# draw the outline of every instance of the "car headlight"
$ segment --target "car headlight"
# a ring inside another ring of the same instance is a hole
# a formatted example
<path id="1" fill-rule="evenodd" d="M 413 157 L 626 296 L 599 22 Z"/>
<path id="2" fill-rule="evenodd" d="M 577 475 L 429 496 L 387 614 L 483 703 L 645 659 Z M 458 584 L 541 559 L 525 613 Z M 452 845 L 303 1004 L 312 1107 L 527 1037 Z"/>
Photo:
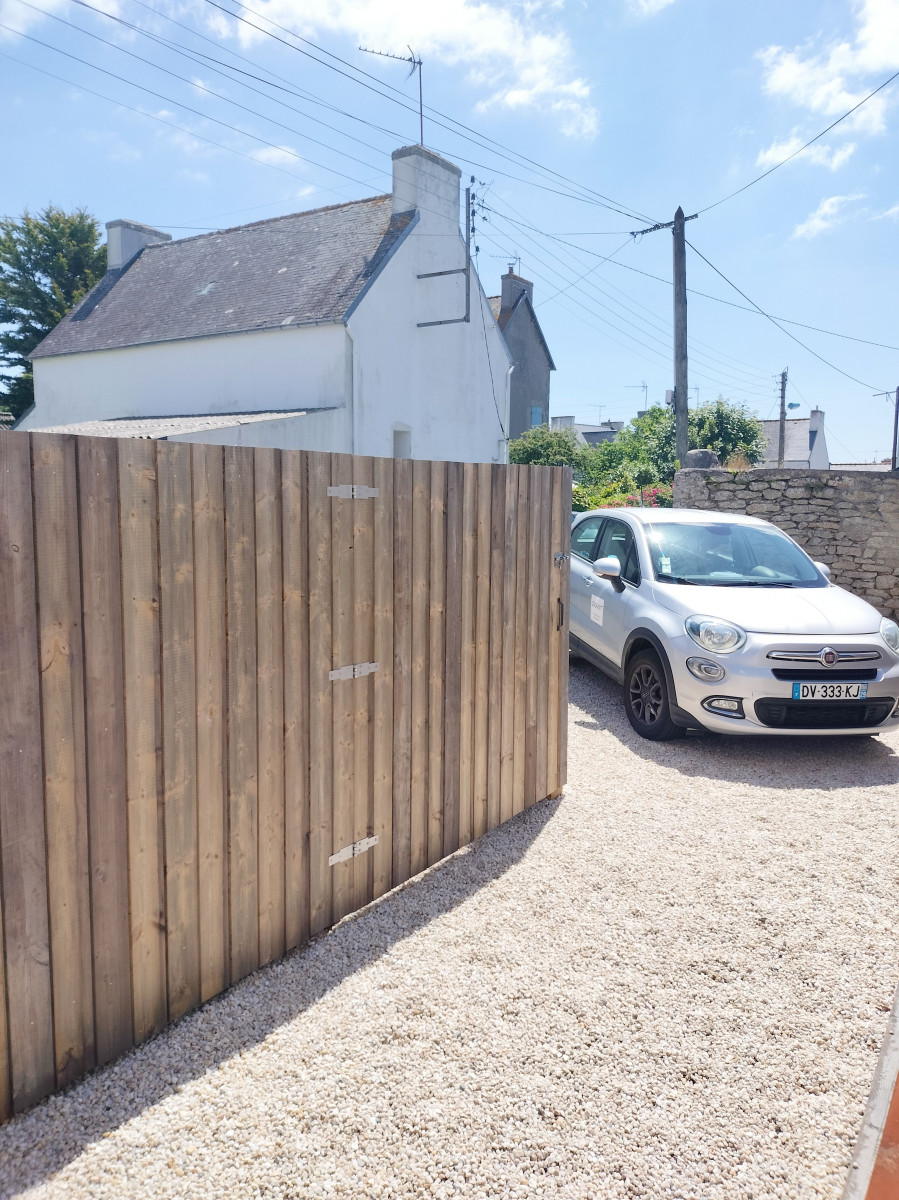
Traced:
<path id="1" fill-rule="evenodd" d="M 899 653 L 899 625 L 891 619 L 883 618 L 880 627 L 880 632 L 883 639 L 890 648 L 895 652 Z"/>
<path id="2" fill-rule="evenodd" d="M 694 615 L 685 620 L 685 628 L 690 637 L 699 645 L 709 651 L 725 654 L 731 653 L 743 646 L 746 640 L 746 634 L 740 627 L 720 619 L 703 615 Z"/>

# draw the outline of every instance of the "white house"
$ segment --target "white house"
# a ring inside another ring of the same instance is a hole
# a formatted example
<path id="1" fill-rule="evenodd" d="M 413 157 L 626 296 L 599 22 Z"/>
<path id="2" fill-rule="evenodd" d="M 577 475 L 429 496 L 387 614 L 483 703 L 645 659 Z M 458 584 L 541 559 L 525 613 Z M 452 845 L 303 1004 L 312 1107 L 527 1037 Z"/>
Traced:
<path id="1" fill-rule="evenodd" d="M 334 451 L 359 454 L 471 461 L 506 460 L 512 359 L 474 270 L 466 262 L 466 244 L 460 232 L 460 171 L 455 165 L 418 145 L 393 152 L 393 193 L 174 241 L 167 234 L 133 222 L 113 221 L 108 226 L 108 270 L 103 279 L 32 352 L 36 404 L 19 420 L 17 428 Z"/>
<path id="2" fill-rule="evenodd" d="M 831 467 L 824 428 L 825 413 L 820 409 L 812 409 L 808 418 L 789 418 L 785 421 L 784 468 L 827 470 Z M 779 419 L 761 421 L 766 440 L 765 457 L 757 466 L 770 468 L 778 466 L 779 428 Z"/>

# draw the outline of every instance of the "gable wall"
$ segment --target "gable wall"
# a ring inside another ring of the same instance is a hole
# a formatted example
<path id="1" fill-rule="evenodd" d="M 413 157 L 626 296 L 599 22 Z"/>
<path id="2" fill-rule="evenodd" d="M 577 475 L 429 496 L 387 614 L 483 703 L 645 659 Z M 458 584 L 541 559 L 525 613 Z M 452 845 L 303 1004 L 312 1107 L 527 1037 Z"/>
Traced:
<path id="1" fill-rule="evenodd" d="M 531 408 L 539 405 L 543 414 L 540 424 L 549 424 L 550 366 L 526 304 L 521 302 L 503 331 L 505 339 L 516 365 L 512 376 L 510 396 L 510 436 L 515 439 L 531 427 Z"/>

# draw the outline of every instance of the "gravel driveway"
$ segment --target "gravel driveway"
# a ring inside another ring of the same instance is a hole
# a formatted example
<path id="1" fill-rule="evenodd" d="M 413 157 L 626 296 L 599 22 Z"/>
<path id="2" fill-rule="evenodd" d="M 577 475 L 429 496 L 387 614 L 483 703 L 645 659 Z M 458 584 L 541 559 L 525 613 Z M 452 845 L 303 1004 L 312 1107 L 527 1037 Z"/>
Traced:
<path id="1" fill-rule="evenodd" d="M 266 969 L 123 1060 L 0 1130 L 0 1194 L 66 1198 L 445 1197 L 839 1198 L 887 1019 L 899 961 L 899 730 L 879 739 L 735 740 L 701 737 L 659 747 L 636 739 L 622 716 L 617 689 L 585 665 L 572 664 L 569 784 L 563 798 L 540 805 L 282 963 Z"/>

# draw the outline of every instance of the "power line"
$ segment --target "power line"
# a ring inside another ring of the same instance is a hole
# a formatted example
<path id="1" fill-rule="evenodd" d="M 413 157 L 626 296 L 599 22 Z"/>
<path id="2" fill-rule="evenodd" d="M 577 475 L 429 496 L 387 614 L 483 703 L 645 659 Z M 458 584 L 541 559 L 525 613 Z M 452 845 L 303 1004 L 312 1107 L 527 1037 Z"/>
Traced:
<path id="1" fill-rule="evenodd" d="M 740 188 L 719 200 L 699 210 L 700 215 L 715 208 L 745 191 L 799 155 L 845 120 L 867 102 L 899 77 L 899 71 L 897 71 L 826 128 L 798 149 Z"/>
<path id="2" fill-rule="evenodd" d="M 855 383 L 867 389 L 875 390 L 873 386 L 862 381 L 844 371 L 809 347 L 760 307 L 704 256 L 697 248 L 687 241 L 687 245 L 714 271 L 763 316 L 783 332 L 787 336 L 820 361 L 841 375 Z"/>

